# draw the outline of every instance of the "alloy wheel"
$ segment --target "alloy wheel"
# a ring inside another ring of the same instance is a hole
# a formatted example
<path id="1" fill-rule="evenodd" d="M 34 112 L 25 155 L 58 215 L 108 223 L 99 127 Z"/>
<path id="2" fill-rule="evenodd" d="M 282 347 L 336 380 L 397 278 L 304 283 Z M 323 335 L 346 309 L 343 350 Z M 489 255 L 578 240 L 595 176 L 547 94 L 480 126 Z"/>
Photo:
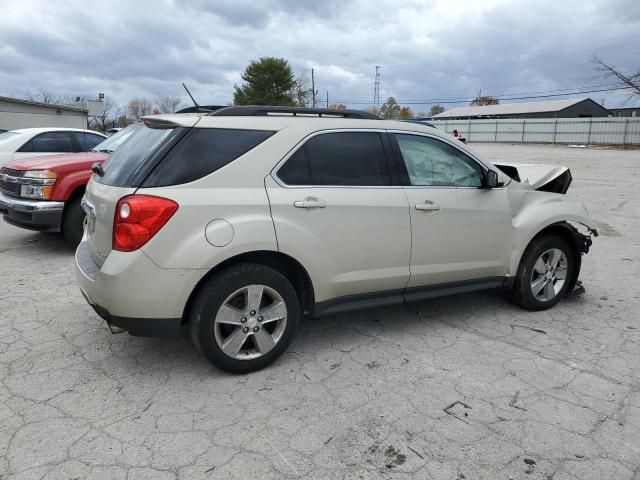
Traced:
<path id="1" fill-rule="evenodd" d="M 217 345 L 229 357 L 239 360 L 251 360 L 262 356 L 271 351 L 282 337 L 286 327 L 287 317 L 287 308 L 282 296 L 274 289 L 264 285 L 253 284 L 238 289 L 226 298 L 216 314 L 214 324 L 214 334 Z"/>
<path id="2" fill-rule="evenodd" d="M 568 263 L 566 254 L 561 249 L 553 248 L 544 252 L 536 261 L 533 268 L 530 285 L 533 296 L 538 300 L 544 302 L 553 300 L 561 291 L 566 281 L 567 277 Z"/>

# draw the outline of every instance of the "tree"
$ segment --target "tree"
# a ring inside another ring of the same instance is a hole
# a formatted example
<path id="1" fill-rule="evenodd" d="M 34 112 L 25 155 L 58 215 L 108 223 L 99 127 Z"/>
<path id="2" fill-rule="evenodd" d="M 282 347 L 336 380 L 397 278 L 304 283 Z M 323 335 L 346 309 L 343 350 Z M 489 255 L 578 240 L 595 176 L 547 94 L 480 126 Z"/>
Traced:
<path id="1" fill-rule="evenodd" d="M 63 105 L 61 104 L 67 103 L 67 98 L 63 96 L 56 94 L 49 90 L 45 88 L 40 88 L 35 94 L 28 90 L 25 91 L 24 97 L 26 100 L 48 104 Z"/>
<path id="2" fill-rule="evenodd" d="M 175 113 L 182 100 L 178 97 L 172 96 L 157 96 L 156 99 L 157 107 L 160 113 L 165 114 Z"/>
<path id="3" fill-rule="evenodd" d="M 337 110 L 346 110 L 346 106 L 343 104 L 330 104 L 328 108 L 330 109 Z"/>
<path id="4" fill-rule="evenodd" d="M 116 121 L 116 126 L 119 128 L 123 128 L 133 123 L 130 118 L 129 118 L 124 114 L 120 114 L 122 115 L 118 115 L 115 121 Z"/>
<path id="5" fill-rule="evenodd" d="M 252 61 L 242 75 L 243 85 L 234 87 L 234 105 L 269 105 L 296 106 L 292 95 L 295 83 L 293 72 L 287 60 L 281 58 L 263 57 L 256 61 Z"/>
<path id="6" fill-rule="evenodd" d="M 294 101 L 296 106 L 301 107 L 306 107 L 310 105 L 312 100 L 313 92 L 308 78 L 304 74 L 300 74 L 295 78 L 292 93 L 291 95 Z"/>
<path id="7" fill-rule="evenodd" d="M 152 114 L 153 107 L 152 103 L 148 100 L 143 98 L 135 98 L 129 101 L 127 109 L 129 117 L 137 122 L 141 117 Z"/>
<path id="8" fill-rule="evenodd" d="M 432 106 L 429 113 L 430 116 L 434 116 L 441 113 L 445 111 L 445 109 L 442 105 L 438 105 L 438 104 Z"/>
<path id="9" fill-rule="evenodd" d="M 413 118 L 413 113 L 409 107 L 401 107 L 399 115 L 400 119 L 405 120 Z"/>
<path id="10" fill-rule="evenodd" d="M 478 96 L 471 101 L 470 105 L 472 106 L 476 106 L 495 105 L 499 104 L 499 100 L 493 97 L 489 96 Z"/>
<path id="11" fill-rule="evenodd" d="M 103 132 L 107 129 L 110 123 L 115 120 L 115 111 L 117 107 L 115 103 L 108 97 L 105 97 L 102 103 L 102 112 L 97 116 L 92 119 L 92 123 L 94 127 Z"/>
<path id="12" fill-rule="evenodd" d="M 603 72 L 608 77 L 614 77 L 619 85 L 623 88 L 631 90 L 631 96 L 640 96 L 640 71 L 629 75 L 624 74 L 616 68 L 606 63 L 596 56 L 594 55 L 591 60 L 596 66 L 596 69 Z"/>
<path id="13" fill-rule="evenodd" d="M 389 97 L 380 108 L 380 111 L 384 119 L 396 119 L 400 117 L 401 109 L 394 97 Z"/>

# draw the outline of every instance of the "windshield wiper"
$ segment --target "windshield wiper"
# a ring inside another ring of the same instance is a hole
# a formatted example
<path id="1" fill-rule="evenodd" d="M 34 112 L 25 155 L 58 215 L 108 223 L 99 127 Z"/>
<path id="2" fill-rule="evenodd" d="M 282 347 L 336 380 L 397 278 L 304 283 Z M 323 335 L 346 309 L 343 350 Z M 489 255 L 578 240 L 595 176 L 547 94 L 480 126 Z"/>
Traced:
<path id="1" fill-rule="evenodd" d="M 102 149 L 100 150 L 95 150 L 96 152 L 105 153 L 111 153 L 114 151 L 111 149 Z"/>

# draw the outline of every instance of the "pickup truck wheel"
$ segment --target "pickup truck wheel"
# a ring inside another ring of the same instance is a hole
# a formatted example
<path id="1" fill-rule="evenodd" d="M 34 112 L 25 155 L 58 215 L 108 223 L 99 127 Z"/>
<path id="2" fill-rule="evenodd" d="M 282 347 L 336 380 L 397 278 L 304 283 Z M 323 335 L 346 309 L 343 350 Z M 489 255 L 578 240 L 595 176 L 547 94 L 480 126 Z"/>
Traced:
<path id="1" fill-rule="evenodd" d="M 81 196 L 78 196 L 66 206 L 63 216 L 62 223 L 62 233 L 66 241 L 71 247 L 76 248 L 80 242 L 83 236 L 85 213 L 81 206 Z"/>
<path id="2" fill-rule="evenodd" d="M 241 264 L 225 269 L 208 280 L 200 289 L 191 308 L 190 323 L 192 342 L 212 363 L 224 371 L 235 373 L 246 373 L 263 368 L 275 361 L 287 348 L 299 326 L 300 310 L 298 297 L 294 288 L 285 276 L 272 268 L 258 264 Z"/>
<path id="3" fill-rule="evenodd" d="M 535 311 L 548 309 L 554 306 L 566 295 L 575 267 L 573 251 L 565 240 L 555 235 L 546 235 L 533 240 L 525 252 L 521 261 L 512 292 L 512 297 L 515 302 L 524 308 Z"/>

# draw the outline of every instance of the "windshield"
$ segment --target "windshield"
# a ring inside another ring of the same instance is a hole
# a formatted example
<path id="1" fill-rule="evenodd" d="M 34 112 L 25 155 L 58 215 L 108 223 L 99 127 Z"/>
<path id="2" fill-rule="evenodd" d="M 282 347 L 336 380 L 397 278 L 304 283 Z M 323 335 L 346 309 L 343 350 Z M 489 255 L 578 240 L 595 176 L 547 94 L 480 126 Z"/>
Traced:
<path id="1" fill-rule="evenodd" d="M 112 135 L 102 142 L 93 147 L 92 151 L 96 152 L 111 153 L 117 149 L 126 139 L 133 135 L 136 130 L 141 127 L 141 124 L 132 124 L 125 128 Z"/>
<path id="2" fill-rule="evenodd" d="M 170 134 L 175 129 L 169 128 L 150 128 L 142 124 L 136 124 L 131 135 L 126 140 L 103 164 L 104 175 L 100 176 L 96 175 L 93 178 L 95 182 L 113 186 L 131 186 L 129 183 L 135 173 L 145 162 L 145 161 Z"/>

